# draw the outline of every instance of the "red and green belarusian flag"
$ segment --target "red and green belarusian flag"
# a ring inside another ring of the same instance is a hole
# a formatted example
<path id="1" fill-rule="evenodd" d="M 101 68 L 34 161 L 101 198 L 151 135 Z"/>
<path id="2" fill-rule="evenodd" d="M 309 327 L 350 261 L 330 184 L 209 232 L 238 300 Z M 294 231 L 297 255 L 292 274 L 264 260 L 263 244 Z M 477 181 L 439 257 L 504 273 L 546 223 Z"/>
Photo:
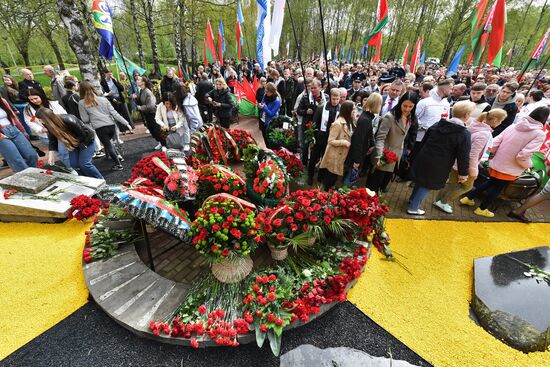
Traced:
<path id="1" fill-rule="evenodd" d="M 502 59 L 506 17 L 506 0 L 497 0 L 494 6 L 494 10 L 491 21 L 490 32 L 488 44 L 488 64 L 500 68 Z"/>
<path id="2" fill-rule="evenodd" d="M 474 10 L 471 17 L 471 28 L 470 32 L 471 48 L 471 52 L 469 57 L 468 64 L 471 64 L 478 53 L 477 58 L 478 60 L 481 56 L 480 48 L 480 39 L 483 32 L 484 27 L 482 25 L 483 16 L 484 14 L 489 0 L 481 0 L 477 6 Z"/>
<path id="3" fill-rule="evenodd" d="M 406 68 L 408 63 L 409 45 L 409 43 L 407 43 L 406 47 L 403 54 L 402 61 L 403 68 Z"/>
<path id="4" fill-rule="evenodd" d="M 373 61 L 376 62 L 380 60 L 380 55 L 382 40 L 382 33 L 381 31 L 388 22 L 388 7 L 387 0 L 379 0 L 377 10 L 377 14 L 378 22 L 374 28 L 365 38 L 363 44 L 367 44 L 377 48 Z"/>
<path id="5" fill-rule="evenodd" d="M 210 64 L 214 64 L 216 61 L 216 53 L 215 48 L 212 28 L 210 23 L 208 19 L 205 35 L 204 48 L 203 47 L 204 65 Z"/>
<path id="6" fill-rule="evenodd" d="M 419 37 L 416 43 L 415 48 L 411 57 L 410 72 L 415 73 L 418 66 L 420 66 L 420 61 L 423 39 Z"/>
<path id="7" fill-rule="evenodd" d="M 518 83 L 522 79 L 524 75 L 530 67 L 537 63 L 540 58 L 541 58 L 544 51 L 547 45 L 550 34 L 550 27 L 548 29 L 531 54 L 529 59 L 524 66 L 517 78 Z"/>

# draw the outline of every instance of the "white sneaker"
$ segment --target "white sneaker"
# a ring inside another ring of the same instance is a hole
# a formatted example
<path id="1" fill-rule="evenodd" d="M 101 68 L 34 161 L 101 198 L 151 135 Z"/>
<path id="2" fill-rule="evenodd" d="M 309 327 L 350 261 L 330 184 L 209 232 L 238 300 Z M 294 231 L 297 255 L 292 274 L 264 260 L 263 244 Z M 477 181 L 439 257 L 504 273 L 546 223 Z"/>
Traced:
<path id="1" fill-rule="evenodd" d="M 124 144 L 124 141 L 119 138 L 118 141 L 119 144 Z"/>
<path id="2" fill-rule="evenodd" d="M 439 209 L 446 213 L 451 214 L 453 213 L 453 210 L 452 206 L 446 203 L 444 203 L 439 200 L 433 203 L 433 205 Z"/>
<path id="3" fill-rule="evenodd" d="M 158 150 L 162 148 L 162 144 L 160 143 L 158 143 L 155 147 L 155 148 L 153 149 Z"/>
<path id="4" fill-rule="evenodd" d="M 167 148 L 163 146 L 161 149 L 162 152 L 166 152 L 167 150 Z"/>
<path id="5" fill-rule="evenodd" d="M 425 214 L 425 211 L 421 209 L 419 209 L 415 211 L 409 210 L 407 210 L 407 213 L 410 215 L 416 215 L 421 216 Z"/>

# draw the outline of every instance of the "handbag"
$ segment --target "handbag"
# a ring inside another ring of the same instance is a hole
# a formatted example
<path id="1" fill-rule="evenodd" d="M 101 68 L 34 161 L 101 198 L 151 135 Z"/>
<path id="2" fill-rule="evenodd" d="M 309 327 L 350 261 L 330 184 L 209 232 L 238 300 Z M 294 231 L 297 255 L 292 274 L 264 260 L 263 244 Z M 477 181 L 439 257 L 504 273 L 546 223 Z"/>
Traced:
<path id="1" fill-rule="evenodd" d="M 183 150 L 184 146 L 183 141 L 183 137 L 179 134 L 176 132 L 170 132 L 166 138 L 166 142 L 167 148 L 181 150 Z"/>

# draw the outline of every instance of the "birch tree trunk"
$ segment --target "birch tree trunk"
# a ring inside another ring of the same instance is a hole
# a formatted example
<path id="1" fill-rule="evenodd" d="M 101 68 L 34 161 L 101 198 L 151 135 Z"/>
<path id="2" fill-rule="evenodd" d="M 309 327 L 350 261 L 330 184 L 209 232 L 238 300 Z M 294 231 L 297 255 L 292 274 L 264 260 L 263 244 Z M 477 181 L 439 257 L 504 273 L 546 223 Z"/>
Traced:
<path id="1" fill-rule="evenodd" d="M 175 11 L 173 24 L 174 28 L 174 44 L 176 56 L 177 64 L 178 66 L 182 65 L 183 68 L 181 57 L 181 50 L 182 46 L 181 41 L 181 14 L 182 10 L 180 6 L 180 0 L 174 5 Z"/>
<path id="2" fill-rule="evenodd" d="M 138 53 L 140 67 L 145 69 L 145 61 L 142 40 L 139 25 L 139 20 L 135 3 L 135 0 L 129 0 L 130 9 L 132 16 L 132 21 L 133 25 L 134 33 L 136 37 Z"/>
<path id="3" fill-rule="evenodd" d="M 142 6 L 143 6 L 146 23 L 150 40 L 151 49 L 153 66 L 156 72 L 160 75 L 160 67 L 158 55 L 158 51 L 157 38 L 154 24 L 153 9 L 153 0 L 141 0 Z"/>
<path id="4" fill-rule="evenodd" d="M 87 80 L 91 82 L 97 90 L 100 90 L 98 75 L 98 70 L 94 62 L 94 56 L 86 30 L 85 26 L 82 21 L 81 14 L 75 3 L 71 0 L 57 0 L 60 17 L 63 22 L 68 33 L 68 40 L 69 44 L 76 56 L 81 74 L 83 80 Z"/>

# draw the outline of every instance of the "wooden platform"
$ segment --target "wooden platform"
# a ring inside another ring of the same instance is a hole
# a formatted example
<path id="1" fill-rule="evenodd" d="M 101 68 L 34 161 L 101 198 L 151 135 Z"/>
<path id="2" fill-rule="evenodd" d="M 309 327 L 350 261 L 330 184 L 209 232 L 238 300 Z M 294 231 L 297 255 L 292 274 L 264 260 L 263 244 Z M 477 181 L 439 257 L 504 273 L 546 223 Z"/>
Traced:
<path id="1" fill-rule="evenodd" d="M 135 334 L 166 343 L 190 346 L 190 340 L 185 338 L 175 338 L 164 335 L 156 336 L 149 330 L 149 322 L 154 321 L 167 321 L 180 305 L 193 282 L 204 274 L 210 271 L 209 263 L 193 247 L 183 244 L 161 230 L 150 234 L 151 249 L 156 267 L 156 273 L 149 268 L 147 253 L 144 242 L 133 245 L 125 245 L 120 248 L 119 253 L 112 258 L 83 265 L 83 270 L 87 286 L 96 303 L 112 318 L 118 323 Z M 269 251 L 263 247 L 254 252 L 254 268 L 268 266 L 272 261 Z M 241 335 L 237 337 L 240 344 L 255 342 L 255 334 L 251 332 L 246 335 Z M 207 336 L 202 336 L 198 341 L 202 347 L 219 346 Z M 320 316 L 338 303 L 321 305 L 321 314 L 311 315 L 309 322 Z M 304 325 L 303 321 L 297 320 L 285 329 L 290 329 Z M 354 284 L 354 280 L 348 286 L 348 291 Z"/>

